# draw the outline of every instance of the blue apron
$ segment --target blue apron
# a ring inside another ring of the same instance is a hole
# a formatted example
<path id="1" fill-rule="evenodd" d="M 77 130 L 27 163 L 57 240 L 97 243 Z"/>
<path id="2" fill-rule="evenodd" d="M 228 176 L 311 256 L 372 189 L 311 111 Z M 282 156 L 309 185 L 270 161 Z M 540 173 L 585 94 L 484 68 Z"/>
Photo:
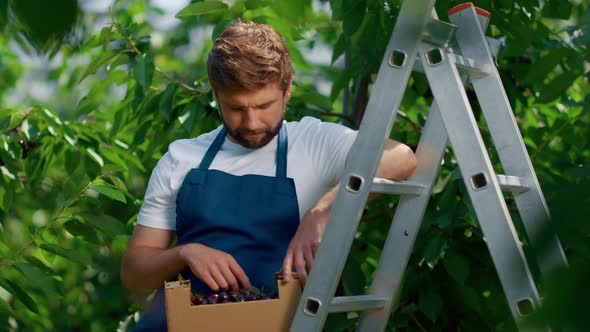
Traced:
<path id="1" fill-rule="evenodd" d="M 249 278 L 252 285 L 271 295 L 277 291 L 275 273 L 280 270 L 287 248 L 299 225 L 299 211 L 295 185 L 292 178 L 287 178 L 287 156 L 288 142 L 286 129 L 283 124 L 279 132 L 276 160 L 276 176 L 249 175 L 237 176 L 209 168 L 215 156 L 225 140 L 226 132 L 223 127 L 206 153 L 198 168 L 191 169 L 187 174 L 177 196 L 176 205 L 176 218 L 177 246 L 189 243 L 198 243 L 228 253 L 233 256 Z M 156 293 L 151 305 L 132 332 L 167 331 L 163 289 L 159 289 Z M 193 290 L 207 294 L 212 291 L 187 268 L 182 274 L 186 279 L 190 279 Z"/>

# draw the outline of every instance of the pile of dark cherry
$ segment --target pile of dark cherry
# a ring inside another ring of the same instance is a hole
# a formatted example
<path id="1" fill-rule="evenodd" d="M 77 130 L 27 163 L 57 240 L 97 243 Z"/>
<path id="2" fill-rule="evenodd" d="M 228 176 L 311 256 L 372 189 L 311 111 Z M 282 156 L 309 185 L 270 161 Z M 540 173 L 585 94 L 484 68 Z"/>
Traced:
<path id="1" fill-rule="evenodd" d="M 211 293 L 207 295 L 196 293 L 192 293 L 191 299 L 192 305 L 202 305 L 223 303 L 240 302 L 274 299 L 278 299 L 278 294 L 270 296 L 261 292 L 256 289 L 241 289 L 236 291 L 237 290 L 222 291 L 215 293 Z"/>

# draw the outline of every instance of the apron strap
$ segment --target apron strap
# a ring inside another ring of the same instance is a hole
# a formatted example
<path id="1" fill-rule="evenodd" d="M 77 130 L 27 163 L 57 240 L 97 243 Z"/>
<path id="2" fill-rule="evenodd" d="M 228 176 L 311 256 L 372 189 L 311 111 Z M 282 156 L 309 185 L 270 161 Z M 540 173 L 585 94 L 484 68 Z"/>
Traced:
<path id="1" fill-rule="evenodd" d="M 276 157 L 276 176 L 280 178 L 287 178 L 287 158 L 288 140 L 285 123 L 284 125 L 283 123 L 279 132 Z M 199 169 L 208 170 L 216 154 L 224 142 L 226 131 L 224 127 L 222 126 L 214 141 L 208 149 L 199 166 Z"/>
<path id="2" fill-rule="evenodd" d="M 226 133 L 225 127 L 223 125 L 215 139 L 211 145 L 208 149 L 199 166 L 199 170 L 200 169 L 208 170 L 216 154 L 222 145 L 224 141 Z"/>
<path id="3" fill-rule="evenodd" d="M 276 161 L 276 177 L 283 178 L 287 178 L 287 158 L 288 140 L 285 123 L 283 123 L 279 132 Z"/>

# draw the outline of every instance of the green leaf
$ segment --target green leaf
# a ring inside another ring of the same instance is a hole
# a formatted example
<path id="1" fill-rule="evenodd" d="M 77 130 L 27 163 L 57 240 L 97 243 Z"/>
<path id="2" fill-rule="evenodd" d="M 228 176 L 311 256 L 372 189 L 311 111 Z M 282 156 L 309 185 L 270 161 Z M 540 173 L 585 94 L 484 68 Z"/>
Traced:
<path id="1" fill-rule="evenodd" d="M 551 18 L 562 19 L 566 20 L 570 18 L 572 10 L 573 4 L 568 0 L 554 0 L 552 1 L 546 1 L 543 7 L 542 11 L 542 15 L 547 18 Z"/>
<path id="2" fill-rule="evenodd" d="M 54 270 L 49 267 L 39 259 L 37 257 L 31 256 L 27 256 L 26 255 L 25 260 L 33 265 L 46 273 L 46 274 L 51 275 L 57 275 L 57 274 Z"/>
<path id="3" fill-rule="evenodd" d="M 332 66 L 336 60 L 345 52 L 348 45 L 347 39 L 345 34 L 340 34 L 340 35 L 337 41 L 334 46 L 331 61 Z"/>
<path id="4" fill-rule="evenodd" d="M 40 245 L 39 247 L 44 250 L 54 254 L 76 262 L 80 263 L 84 265 L 90 265 L 92 262 L 91 258 L 86 254 L 80 251 L 62 247 L 54 244 L 49 244 L 45 243 Z"/>
<path id="5" fill-rule="evenodd" d="M 524 77 L 524 82 L 531 84 L 542 82 L 556 67 L 562 60 L 566 55 L 566 50 L 563 48 L 556 49 L 551 49 L 536 62 L 533 65 L 529 66 L 529 70 L 525 78 Z"/>
<path id="6" fill-rule="evenodd" d="M 429 241 L 424 251 L 424 257 L 427 263 L 432 267 L 436 262 L 440 256 L 443 250 L 446 245 L 446 238 L 439 234 L 437 234 L 433 239 Z"/>
<path id="7" fill-rule="evenodd" d="M 430 287 L 426 287 L 420 292 L 419 297 L 418 306 L 421 311 L 433 322 L 437 320 L 442 310 L 443 303 L 441 298 L 439 294 L 433 292 Z"/>
<path id="8" fill-rule="evenodd" d="M 119 201 L 123 203 L 126 203 L 126 199 L 124 194 L 120 191 L 112 186 L 108 185 L 92 185 L 91 188 L 92 189 L 109 198 Z"/>
<path id="9" fill-rule="evenodd" d="M 581 76 L 579 72 L 573 71 L 566 71 L 555 77 L 548 83 L 543 86 L 539 91 L 540 95 L 536 102 L 543 103 L 547 103 L 559 97 L 566 92 L 566 91 L 574 82 L 577 78 Z"/>
<path id="10" fill-rule="evenodd" d="M 63 291 L 58 285 L 58 281 L 51 277 L 45 274 L 44 272 L 30 264 L 25 262 L 14 262 L 14 267 L 18 269 L 24 276 L 28 278 L 32 287 L 39 290 L 43 292 L 50 297 L 55 297 L 60 298 Z"/>
<path id="11" fill-rule="evenodd" d="M 109 215 L 105 214 L 101 215 L 97 215 L 89 213 L 81 213 L 80 215 L 85 222 L 93 226 L 108 236 L 113 238 L 119 235 L 126 234 L 127 232 L 125 225 L 117 219 Z"/>
<path id="12" fill-rule="evenodd" d="M 0 311 L 4 312 L 9 315 L 13 315 L 12 309 L 6 300 L 4 300 L 1 296 L 0 299 Z"/>
<path id="13" fill-rule="evenodd" d="M 445 257 L 443 263 L 446 270 L 451 276 L 454 279 L 460 284 L 464 284 L 464 283 L 468 276 L 469 272 L 469 262 L 464 256 L 453 250 L 449 250 L 445 253 Z"/>
<path id="14" fill-rule="evenodd" d="M 155 71 L 154 61 L 154 57 L 152 53 L 147 52 L 137 57 L 133 66 L 134 74 L 135 79 L 144 92 L 148 90 L 152 83 L 154 71 Z"/>
<path id="15" fill-rule="evenodd" d="M 344 34 L 350 37 L 355 33 L 360 26 L 363 20 L 366 10 L 366 0 L 344 0 L 343 3 L 344 13 L 343 26 L 343 30 Z"/>
<path id="16" fill-rule="evenodd" d="M 76 219 L 71 219 L 64 223 L 64 227 L 68 232 L 74 236 L 80 236 L 90 242 L 97 244 L 100 242 L 98 238 L 95 229 L 90 226 Z"/>
<path id="17" fill-rule="evenodd" d="M 231 20 L 223 20 L 218 22 L 215 26 L 212 32 L 212 37 L 211 35 L 212 41 L 215 41 L 222 32 L 229 26 L 237 20 L 233 19 Z"/>
<path id="18" fill-rule="evenodd" d="M 95 73 L 101 67 L 110 62 L 114 61 L 121 52 L 115 51 L 109 51 L 111 52 L 102 53 L 100 56 L 93 60 L 81 76 L 77 84 L 81 83 L 84 79 L 90 75 Z"/>
<path id="19" fill-rule="evenodd" d="M 172 83 L 168 85 L 160 98 L 160 110 L 164 116 L 164 117 L 169 124 L 172 120 L 173 116 L 173 107 L 174 95 L 176 91 L 178 86 Z"/>
<path id="20" fill-rule="evenodd" d="M 38 306 L 34 300 L 17 284 L 9 280 L 5 279 L 0 279 L 0 285 L 8 291 L 26 307 L 31 311 L 35 313 L 39 314 Z"/>
<path id="21" fill-rule="evenodd" d="M 228 9 L 228 5 L 221 1 L 211 0 L 201 2 L 193 3 L 184 8 L 179 12 L 176 15 L 177 18 L 183 18 L 219 12 Z"/>
<path id="22" fill-rule="evenodd" d="M 462 302 L 465 303 L 466 307 L 467 307 L 478 312 L 482 312 L 482 308 L 481 303 L 479 296 L 476 291 L 472 288 L 464 285 L 458 288 L 458 292 L 462 298 Z"/>
<path id="23" fill-rule="evenodd" d="M 266 7 L 272 5 L 272 1 L 270 0 L 246 0 L 245 3 L 245 7 L 249 10 L 251 10 Z"/>
<path id="24" fill-rule="evenodd" d="M 86 151 L 98 165 L 102 166 L 100 167 L 104 166 L 104 161 L 101 156 L 97 153 L 91 148 L 90 147 L 86 149 Z"/>
<path id="25" fill-rule="evenodd" d="M 316 91 L 304 91 L 301 89 L 297 89 L 293 94 L 292 98 L 294 98 L 301 101 L 301 103 L 314 105 L 328 112 L 333 110 L 331 100 L 327 97 L 323 96 L 323 95 Z"/>

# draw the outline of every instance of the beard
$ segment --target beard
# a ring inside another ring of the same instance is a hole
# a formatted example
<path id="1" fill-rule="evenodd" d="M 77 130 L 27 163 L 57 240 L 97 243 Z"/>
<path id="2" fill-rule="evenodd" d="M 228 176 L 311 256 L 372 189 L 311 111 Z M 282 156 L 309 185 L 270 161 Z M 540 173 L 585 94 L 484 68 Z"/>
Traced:
<path id="1" fill-rule="evenodd" d="M 278 123 L 274 127 L 251 130 L 244 128 L 231 129 L 222 118 L 223 124 L 228 134 L 239 144 L 244 147 L 251 149 L 257 149 L 266 146 L 279 132 L 283 124 L 284 116 L 282 116 Z M 257 134 L 254 136 L 252 135 Z"/>

